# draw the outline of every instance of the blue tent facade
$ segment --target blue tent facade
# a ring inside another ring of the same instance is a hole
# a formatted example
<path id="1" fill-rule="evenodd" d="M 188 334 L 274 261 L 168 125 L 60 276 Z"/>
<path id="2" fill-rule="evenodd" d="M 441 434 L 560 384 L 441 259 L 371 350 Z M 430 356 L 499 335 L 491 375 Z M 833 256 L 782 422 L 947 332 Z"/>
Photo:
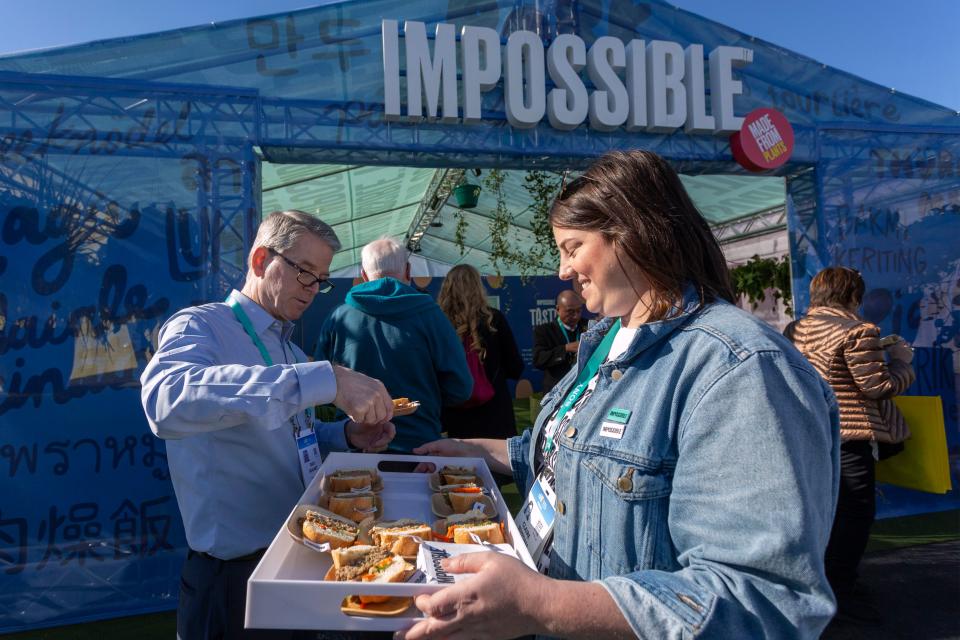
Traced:
<path id="1" fill-rule="evenodd" d="M 918 379 L 910 394 L 942 396 L 950 451 L 959 450 L 958 399 L 960 328 L 960 114 L 887 89 L 660 2 L 597 0 L 540 2 L 442 0 L 336 2 L 301 11 L 0 58 L 0 433 L 0 479 L 0 632 L 173 608 L 185 542 L 161 442 L 150 434 L 139 404 L 139 374 L 153 350 L 158 326 L 181 306 L 218 299 L 243 280 L 245 256 L 260 216 L 260 162 L 527 168 L 578 168 L 608 149 L 646 148 L 667 156 L 684 173 L 743 173 L 732 157 L 727 137 L 683 132 L 556 130 L 545 121 L 531 129 L 512 128 L 504 114 L 502 83 L 484 95 L 481 125 L 392 121 L 384 118 L 384 78 L 381 18 L 426 22 L 490 27 L 504 38 L 516 30 L 534 31 L 548 44 L 559 34 L 576 33 L 589 45 L 602 36 L 703 44 L 705 52 L 722 45 L 752 49 L 754 62 L 735 71 L 744 88 L 734 103 L 738 116 L 760 107 L 776 107 L 791 121 L 797 139 L 793 157 L 775 173 L 785 178 L 796 309 L 804 312 L 809 278 L 825 265 L 845 265 L 861 270 L 869 286 L 863 313 L 887 332 L 902 334 L 915 348 Z M 957 492 L 937 497 L 886 487 L 884 508 L 887 514 L 957 508 Z"/>

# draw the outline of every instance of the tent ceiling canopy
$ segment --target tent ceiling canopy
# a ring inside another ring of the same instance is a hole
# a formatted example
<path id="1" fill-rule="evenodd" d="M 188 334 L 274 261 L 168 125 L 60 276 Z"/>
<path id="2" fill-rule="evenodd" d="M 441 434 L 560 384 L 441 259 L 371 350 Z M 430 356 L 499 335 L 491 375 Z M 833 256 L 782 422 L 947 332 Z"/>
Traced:
<path id="1" fill-rule="evenodd" d="M 413 233 L 419 211 L 429 210 L 432 224 L 424 225 L 418 244 L 422 256 L 434 261 L 453 265 L 463 263 L 471 264 L 487 274 L 496 270 L 490 263 L 491 242 L 489 226 L 497 207 L 496 196 L 483 186 L 490 169 L 464 172 L 465 180 L 482 187 L 479 200 L 475 208 L 460 209 L 451 197 L 442 204 L 432 201 L 436 187 L 445 170 L 427 168 L 318 164 L 262 164 L 262 210 L 299 209 L 318 216 L 333 227 L 343 243 L 343 249 L 335 257 L 330 270 L 337 272 L 359 264 L 362 246 L 385 235 L 406 242 Z M 783 178 L 734 175 L 682 175 L 681 179 L 698 208 L 713 226 L 784 206 Z M 503 190 L 507 209 L 512 217 L 508 237 L 512 247 L 521 251 L 533 245 L 531 196 L 524 187 L 527 172 L 522 170 L 504 170 Z M 462 252 L 455 238 L 458 215 L 462 215 L 466 223 Z M 563 174 L 554 173 L 558 184 Z"/>

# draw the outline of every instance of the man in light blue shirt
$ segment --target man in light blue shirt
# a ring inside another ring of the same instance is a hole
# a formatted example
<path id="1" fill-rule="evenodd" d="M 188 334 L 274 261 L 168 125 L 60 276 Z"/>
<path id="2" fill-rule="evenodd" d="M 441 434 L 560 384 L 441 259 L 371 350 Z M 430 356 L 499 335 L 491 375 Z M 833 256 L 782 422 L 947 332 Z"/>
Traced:
<path id="1" fill-rule="evenodd" d="M 392 400 L 380 381 L 328 362 L 312 362 L 289 340 L 294 324 L 319 292 L 327 293 L 333 286 L 327 281 L 330 263 L 340 244 L 332 227 L 299 210 L 272 213 L 262 222 L 249 257 L 247 279 L 241 292 L 233 291 L 226 302 L 191 307 L 174 314 L 160 330 L 158 350 L 142 374 L 142 403 L 152 431 L 167 442 L 168 462 L 190 549 L 182 574 L 177 626 L 179 638 L 242 637 L 247 578 L 310 480 L 310 468 L 300 463 L 314 431 L 320 450 L 355 448 L 367 450 L 384 449 L 395 434 Z M 313 406 L 332 402 L 350 418 L 334 423 L 314 423 Z"/>

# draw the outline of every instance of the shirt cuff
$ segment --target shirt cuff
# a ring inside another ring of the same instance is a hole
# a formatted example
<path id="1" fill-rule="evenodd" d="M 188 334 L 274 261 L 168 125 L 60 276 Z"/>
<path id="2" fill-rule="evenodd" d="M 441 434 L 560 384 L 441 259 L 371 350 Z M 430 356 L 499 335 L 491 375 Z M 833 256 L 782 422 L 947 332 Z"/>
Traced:
<path id="1" fill-rule="evenodd" d="M 331 451 L 344 451 L 350 448 L 345 435 L 345 426 L 347 419 L 334 422 L 320 422 L 316 423 L 315 432 L 317 437 L 318 445 L 321 451 L 327 453 Z"/>
<path id="2" fill-rule="evenodd" d="M 302 408 L 318 405 L 330 404 L 335 400 L 337 388 L 335 376 L 330 362 L 326 361 L 299 363 L 293 365 L 299 380 Z"/>

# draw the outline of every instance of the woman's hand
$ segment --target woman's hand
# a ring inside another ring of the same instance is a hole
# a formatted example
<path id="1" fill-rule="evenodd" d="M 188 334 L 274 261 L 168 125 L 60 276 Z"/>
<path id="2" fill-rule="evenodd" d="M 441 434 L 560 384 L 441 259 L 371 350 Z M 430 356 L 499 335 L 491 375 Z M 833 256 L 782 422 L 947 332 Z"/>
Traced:
<path id="1" fill-rule="evenodd" d="M 905 341 L 901 340 L 885 348 L 890 358 L 898 360 L 910 364 L 914 356 L 913 350 Z"/>
<path id="2" fill-rule="evenodd" d="M 429 617 L 405 631 L 397 632 L 394 637 L 401 640 L 477 638 L 510 638 L 543 631 L 533 614 L 539 611 L 554 581 L 531 570 L 517 559 L 495 552 L 475 552 L 442 560 L 443 569 L 451 573 L 475 573 L 474 577 L 432 594 L 416 596 L 415 605 Z"/>
<path id="3" fill-rule="evenodd" d="M 476 446 L 462 440 L 449 438 L 438 439 L 414 448 L 411 452 L 415 455 L 431 455 L 449 457 L 482 457 L 483 453 Z M 414 472 L 421 473 L 431 473 L 437 470 L 435 464 L 427 462 L 421 462 L 414 470 Z"/>
<path id="4" fill-rule="evenodd" d="M 391 422 L 387 421 L 376 423 L 363 424 L 348 420 L 344 427 L 347 444 L 366 453 L 373 453 L 385 450 L 394 437 L 396 432 L 395 425 Z"/>

